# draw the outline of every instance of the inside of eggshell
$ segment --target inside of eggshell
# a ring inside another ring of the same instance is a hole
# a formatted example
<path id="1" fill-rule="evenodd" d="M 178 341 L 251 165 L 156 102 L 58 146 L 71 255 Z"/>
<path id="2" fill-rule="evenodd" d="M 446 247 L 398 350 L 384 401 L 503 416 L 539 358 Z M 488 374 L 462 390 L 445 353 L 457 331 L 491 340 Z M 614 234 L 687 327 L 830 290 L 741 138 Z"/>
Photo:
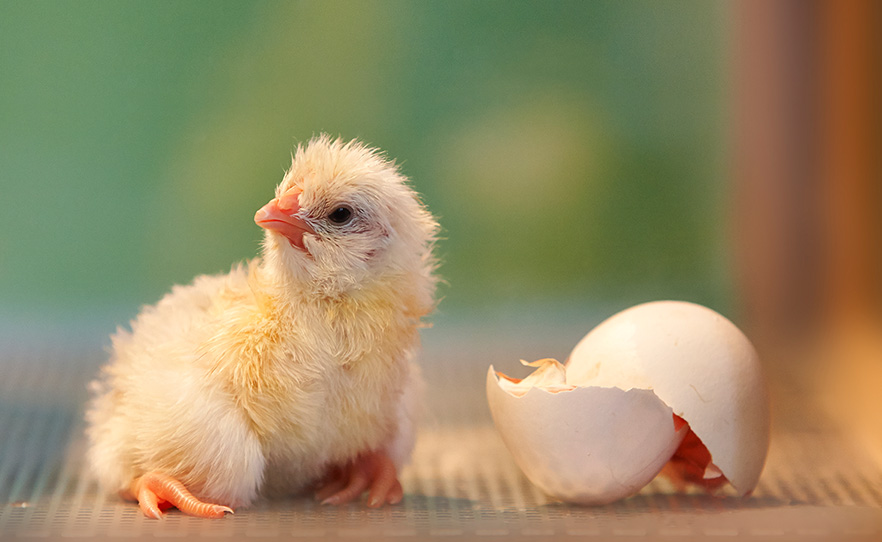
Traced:
<path id="1" fill-rule="evenodd" d="M 567 384 L 565 380 L 566 376 L 565 367 L 556 360 L 551 358 L 547 358 L 531 362 L 520 360 L 524 366 L 536 368 L 530 375 L 523 379 L 514 378 L 497 371 L 496 374 L 499 379 L 499 385 L 510 394 L 520 397 L 533 387 L 537 387 L 551 393 L 574 390 L 576 386 Z"/>
<path id="2" fill-rule="evenodd" d="M 696 485 L 709 492 L 715 492 L 719 490 L 729 482 L 720 470 L 712 461 L 712 454 L 690 427 L 689 431 L 674 454 L 660 473 L 675 483 L 680 486 Z M 688 424 L 684 419 L 674 414 L 674 423 L 677 430 Z"/>

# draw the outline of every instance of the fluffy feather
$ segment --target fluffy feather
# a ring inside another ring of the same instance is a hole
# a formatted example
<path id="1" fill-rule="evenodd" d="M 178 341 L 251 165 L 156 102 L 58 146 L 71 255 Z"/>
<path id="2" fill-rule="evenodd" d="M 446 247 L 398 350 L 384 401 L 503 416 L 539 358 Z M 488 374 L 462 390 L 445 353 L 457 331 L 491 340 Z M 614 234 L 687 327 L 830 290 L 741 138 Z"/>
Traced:
<path id="1" fill-rule="evenodd" d="M 178 479 L 199 498 L 234 506 L 247 506 L 260 496 L 296 492 L 319 480 L 333 466 L 346 464 L 365 451 L 382 449 L 399 464 L 407 459 L 413 444 L 413 392 L 420 384 L 413 357 L 418 348 L 421 318 L 433 309 L 437 266 L 433 251 L 438 225 L 394 164 L 375 150 L 358 143 L 321 136 L 297 148 L 291 167 L 275 191 L 277 198 L 296 189 L 306 222 L 315 231 L 304 236 L 302 251 L 277 232 L 266 230 L 261 257 L 234 267 L 229 274 L 197 277 L 191 285 L 177 286 L 154 306 L 144 307 L 127 332 L 120 328 L 112 338 L 111 358 L 93 385 L 94 398 L 88 408 L 89 466 L 105 489 L 126 492 L 133 480 L 149 472 L 160 472 Z M 325 219 L 330 208 L 344 201 L 359 214 L 346 229 L 336 228 Z"/>

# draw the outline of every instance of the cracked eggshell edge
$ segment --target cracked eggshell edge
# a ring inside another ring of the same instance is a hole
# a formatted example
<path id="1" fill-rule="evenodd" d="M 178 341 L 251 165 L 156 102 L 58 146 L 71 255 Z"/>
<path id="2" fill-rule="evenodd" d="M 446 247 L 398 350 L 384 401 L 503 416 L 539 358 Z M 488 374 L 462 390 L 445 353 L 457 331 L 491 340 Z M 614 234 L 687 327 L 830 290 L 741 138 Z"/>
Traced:
<path id="1" fill-rule="evenodd" d="M 528 479 L 545 492 L 564 501 L 592 505 L 606 504 L 636 493 L 657 475 L 673 454 L 688 431 L 688 427 L 675 428 L 672 409 L 663 403 L 651 390 L 641 389 L 624 390 L 612 387 L 578 387 L 572 390 L 553 392 L 534 387 L 518 398 L 500 387 L 498 375 L 492 366 L 488 370 L 486 385 L 487 398 L 495 424 L 505 444 Z"/>

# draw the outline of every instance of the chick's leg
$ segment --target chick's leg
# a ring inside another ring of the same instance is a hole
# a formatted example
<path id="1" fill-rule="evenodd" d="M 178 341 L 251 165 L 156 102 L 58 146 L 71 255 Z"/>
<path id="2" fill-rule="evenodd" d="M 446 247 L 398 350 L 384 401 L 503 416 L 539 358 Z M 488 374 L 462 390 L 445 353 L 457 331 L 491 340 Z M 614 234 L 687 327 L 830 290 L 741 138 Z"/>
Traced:
<path id="1" fill-rule="evenodd" d="M 330 504 L 337 505 L 349 502 L 361 496 L 364 491 L 369 490 L 367 505 L 375 509 L 385 504 L 397 504 L 403 499 L 403 489 L 397 477 L 397 469 L 386 453 L 377 451 L 360 454 L 352 461 L 342 467 L 333 469 L 316 493 L 316 498 L 324 504 Z"/>
<path id="2" fill-rule="evenodd" d="M 147 517 L 158 519 L 162 518 L 162 510 L 174 506 L 186 514 L 206 518 L 222 518 L 227 513 L 234 513 L 231 508 L 224 506 L 203 502 L 194 497 L 181 482 L 167 475 L 151 472 L 135 479 L 132 483 L 129 490 L 129 496 L 137 500 L 142 511 Z"/>

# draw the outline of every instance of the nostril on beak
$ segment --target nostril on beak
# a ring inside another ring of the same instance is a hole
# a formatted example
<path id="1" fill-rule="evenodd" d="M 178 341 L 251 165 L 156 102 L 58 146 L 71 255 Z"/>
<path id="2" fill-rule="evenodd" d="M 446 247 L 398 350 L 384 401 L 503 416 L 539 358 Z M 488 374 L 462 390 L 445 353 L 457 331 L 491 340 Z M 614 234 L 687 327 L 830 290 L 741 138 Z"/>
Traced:
<path id="1" fill-rule="evenodd" d="M 300 210 L 299 200 L 300 192 L 294 192 L 285 194 L 277 198 L 277 206 L 280 211 L 293 216 L 295 214 Z"/>

